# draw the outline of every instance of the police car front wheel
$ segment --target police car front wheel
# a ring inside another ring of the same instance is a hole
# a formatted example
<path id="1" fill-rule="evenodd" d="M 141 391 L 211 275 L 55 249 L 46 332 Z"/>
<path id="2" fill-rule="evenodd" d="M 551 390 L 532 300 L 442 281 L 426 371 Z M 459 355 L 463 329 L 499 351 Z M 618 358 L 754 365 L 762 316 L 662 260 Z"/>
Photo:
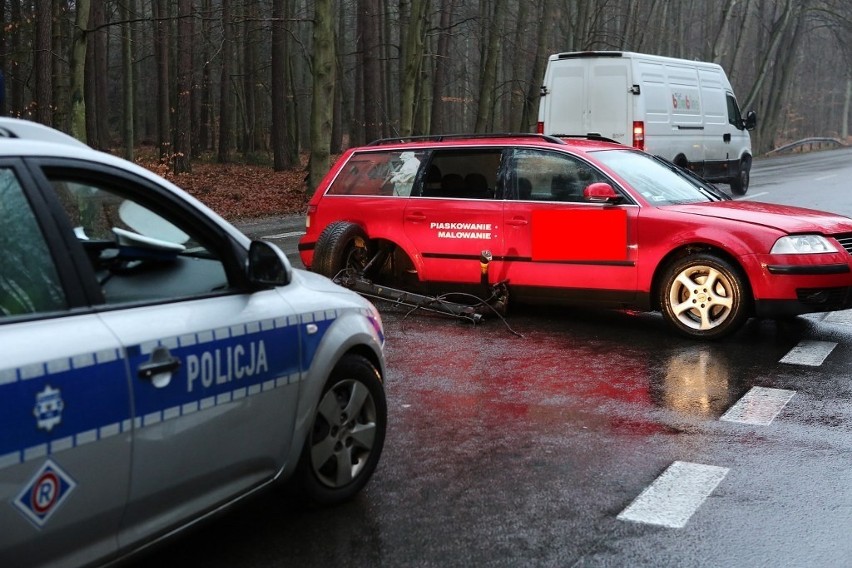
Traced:
<path id="1" fill-rule="evenodd" d="M 313 426 L 304 446 L 299 466 L 300 485 L 310 499 L 321 504 L 332 504 L 350 499 L 366 484 L 376 468 L 383 446 L 386 431 L 387 409 L 384 391 L 378 371 L 366 358 L 351 353 L 340 360 L 325 385 L 316 410 Z"/>

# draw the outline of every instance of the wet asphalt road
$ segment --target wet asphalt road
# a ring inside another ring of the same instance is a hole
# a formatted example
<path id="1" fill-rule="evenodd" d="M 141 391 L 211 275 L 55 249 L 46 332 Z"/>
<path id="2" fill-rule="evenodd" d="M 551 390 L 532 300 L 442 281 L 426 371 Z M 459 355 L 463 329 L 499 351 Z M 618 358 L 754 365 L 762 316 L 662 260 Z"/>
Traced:
<path id="1" fill-rule="evenodd" d="M 415 313 L 379 302 L 387 334 L 389 429 L 382 461 L 368 488 L 351 503 L 332 509 L 308 508 L 286 494 L 266 493 L 137 562 L 141 566 L 610 566 L 852 566 L 852 336 L 852 314 L 813 315 L 782 322 L 752 320 L 738 334 L 722 342 L 700 343 L 672 335 L 658 314 L 515 308 L 506 322 L 493 318 L 477 326 L 443 317 Z M 836 160 L 813 171 L 806 156 L 757 163 L 748 198 L 813 206 L 852 215 L 852 152 L 821 154 L 812 160 Z M 676 461 L 725 468 L 726 474 L 680 529 L 620 519 L 619 515 Z M 745 424 L 720 419 L 756 386 L 793 394 L 770 424 Z M 813 346 L 831 346 L 823 361 L 787 360 L 791 352 Z M 275 229 L 279 235 L 300 230 L 296 226 Z M 292 235 L 279 239 L 289 249 Z"/>

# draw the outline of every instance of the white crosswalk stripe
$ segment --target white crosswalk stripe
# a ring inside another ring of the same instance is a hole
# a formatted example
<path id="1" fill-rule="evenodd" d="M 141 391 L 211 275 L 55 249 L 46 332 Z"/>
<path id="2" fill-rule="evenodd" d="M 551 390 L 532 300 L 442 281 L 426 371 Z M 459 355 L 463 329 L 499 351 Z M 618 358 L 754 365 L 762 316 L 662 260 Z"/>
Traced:
<path id="1" fill-rule="evenodd" d="M 837 345 L 837 343 L 832 342 L 809 340 L 801 340 L 799 344 L 789 351 L 779 362 L 789 364 L 812 366 L 820 366 Z"/>
<path id="2" fill-rule="evenodd" d="M 755 386 L 741 399 L 719 418 L 723 421 L 755 425 L 769 425 L 794 395 L 796 391 L 781 389 L 777 389 Z"/>
<path id="3" fill-rule="evenodd" d="M 687 462 L 675 461 L 623 511 L 618 515 L 617 519 L 674 528 L 683 528 L 692 516 L 728 473 L 728 468 Z"/>

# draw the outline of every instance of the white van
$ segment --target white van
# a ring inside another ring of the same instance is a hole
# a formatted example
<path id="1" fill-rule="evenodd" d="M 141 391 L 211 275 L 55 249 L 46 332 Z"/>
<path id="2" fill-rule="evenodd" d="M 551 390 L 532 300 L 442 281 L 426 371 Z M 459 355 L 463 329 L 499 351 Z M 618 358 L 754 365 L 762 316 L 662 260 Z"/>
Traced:
<path id="1" fill-rule="evenodd" d="M 549 57 L 541 93 L 538 133 L 560 136 L 596 134 L 665 158 L 712 181 L 730 184 L 733 194 L 743 195 L 747 191 L 752 157 L 749 132 L 756 125 L 756 114 L 752 111 L 743 119 L 725 71 L 717 64 L 620 51 L 560 52 Z"/>

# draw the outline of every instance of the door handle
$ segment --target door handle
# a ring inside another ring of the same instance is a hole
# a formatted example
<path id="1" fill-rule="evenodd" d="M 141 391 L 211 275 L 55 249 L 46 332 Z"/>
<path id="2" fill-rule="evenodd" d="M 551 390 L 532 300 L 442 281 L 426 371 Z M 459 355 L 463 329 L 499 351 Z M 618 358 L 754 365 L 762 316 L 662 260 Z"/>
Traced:
<path id="1" fill-rule="evenodd" d="M 154 349 L 148 362 L 141 364 L 137 370 L 138 377 L 142 379 L 150 380 L 155 387 L 160 388 L 164 387 L 168 385 L 174 372 L 180 367 L 181 363 L 180 359 L 171 355 L 167 347 L 163 346 L 159 346 Z"/>
<path id="2" fill-rule="evenodd" d="M 426 215 L 420 212 L 413 212 L 406 215 L 406 220 L 414 222 L 421 222 L 426 220 Z"/>
<path id="3" fill-rule="evenodd" d="M 516 217 L 507 221 L 506 224 L 512 226 L 516 227 L 520 227 L 525 226 L 529 224 L 528 219 L 520 217 Z"/>
<path id="4" fill-rule="evenodd" d="M 729 143 L 731 140 L 731 134 L 729 133 L 725 133 L 723 136 L 723 141 L 727 143 Z"/>

